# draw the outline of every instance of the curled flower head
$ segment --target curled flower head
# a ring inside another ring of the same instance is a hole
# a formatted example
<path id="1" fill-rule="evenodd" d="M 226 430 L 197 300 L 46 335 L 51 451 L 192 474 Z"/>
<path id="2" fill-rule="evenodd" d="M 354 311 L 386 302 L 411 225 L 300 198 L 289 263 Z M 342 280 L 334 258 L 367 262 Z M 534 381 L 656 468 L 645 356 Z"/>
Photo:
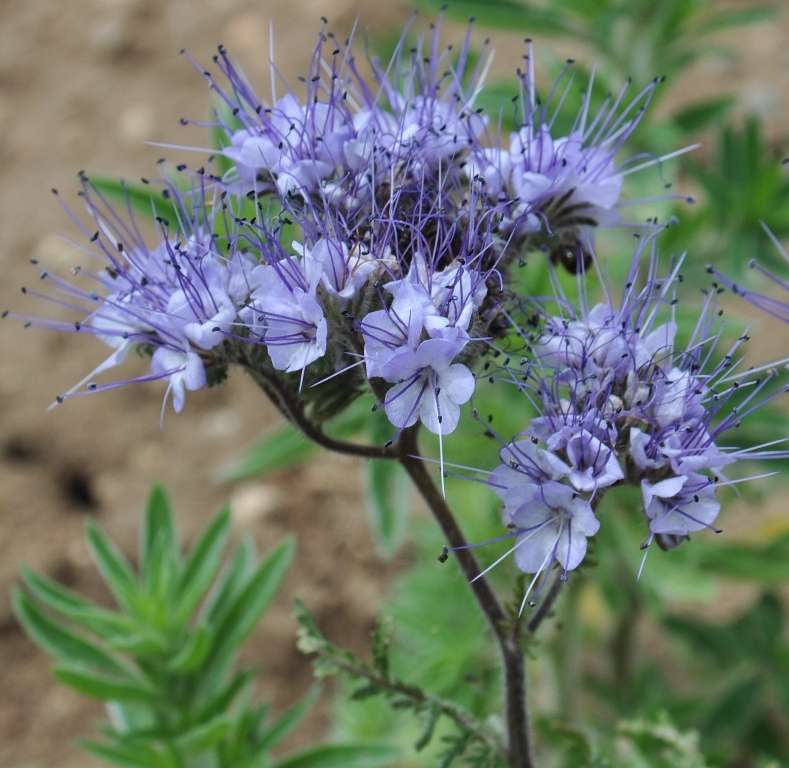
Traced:
<path id="1" fill-rule="evenodd" d="M 234 244 L 233 236 L 220 238 L 212 232 L 217 214 L 210 204 L 212 198 L 198 188 L 187 194 L 170 184 L 163 186 L 171 203 L 167 207 L 179 218 L 177 230 L 168 219 L 158 216 L 158 244 L 150 248 L 137 226 L 128 203 L 125 218 L 117 213 L 99 190 L 81 174 L 82 195 L 96 228 L 94 232 L 73 217 L 92 243 L 90 253 L 98 269 L 75 267 L 73 282 L 65 281 L 42 268 L 42 277 L 56 286 L 59 297 L 27 292 L 73 309 L 79 318 L 72 323 L 26 318 L 31 323 L 42 327 L 94 335 L 115 351 L 82 381 L 58 399 L 105 389 L 118 384 L 96 384 L 94 378 L 123 362 L 129 350 L 135 346 L 152 356 L 152 373 L 143 379 L 167 379 L 176 412 L 182 409 L 185 391 L 203 388 L 211 378 L 223 378 L 225 362 L 224 343 L 250 293 L 254 262 Z"/>
<path id="2" fill-rule="evenodd" d="M 713 526 L 720 510 L 716 489 L 741 480 L 729 480 L 722 472 L 739 460 L 781 458 L 789 454 L 768 444 L 736 449 L 724 444 L 726 433 L 739 426 L 739 421 L 787 389 L 770 386 L 773 376 L 761 370 L 743 370 L 742 348 L 749 336 L 743 335 L 724 353 L 718 350 L 726 326 L 720 318 L 719 289 L 704 292 L 697 325 L 684 346 L 677 345 L 676 305 L 679 299 L 681 261 L 674 262 L 666 275 L 661 277 L 655 239 L 659 230 L 639 239 L 622 296 L 614 301 L 612 287 L 603 281 L 605 301 L 592 307 L 582 278 L 579 300 L 569 299 L 556 279 L 554 300 L 529 300 L 510 315 L 522 334 L 523 347 L 510 348 L 510 355 L 494 377 L 517 387 L 538 414 L 512 442 L 502 438 L 501 465 L 489 474 L 488 483 L 504 502 L 503 520 L 518 538 L 515 561 L 527 573 L 548 568 L 555 560 L 567 571 L 581 564 L 587 537 L 598 531 L 594 511 L 608 489 L 627 483 L 640 487 L 649 531 L 644 547 L 655 541 L 664 549 L 679 545 L 693 532 Z M 558 504 L 559 490 L 579 510 L 576 546 L 571 539 L 577 532 L 568 503 Z M 553 503 L 541 496 L 550 487 Z M 528 537 L 538 524 L 543 534 Z"/>

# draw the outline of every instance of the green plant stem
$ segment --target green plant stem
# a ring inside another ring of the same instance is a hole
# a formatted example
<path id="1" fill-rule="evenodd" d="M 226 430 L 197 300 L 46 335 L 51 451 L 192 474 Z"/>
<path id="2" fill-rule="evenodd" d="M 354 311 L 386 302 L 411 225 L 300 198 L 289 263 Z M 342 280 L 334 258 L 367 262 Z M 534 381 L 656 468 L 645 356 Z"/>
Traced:
<path id="1" fill-rule="evenodd" d="M 398 694 L 419 704 L 431 704 L 436 706 L 440 712 L 458 725 L 462 730 L 471 732 L 478 739 L 499 753 L 503 753 L 502 746 L 493 734 L 482 728 L 475 718 L 451 702 L 428 694 L 418 687 L 399 681 L 387 679 L 364 666 L 356 665 L 323 651 L 317 652 L 335 666 L 354 676 L 365 679 L 382 689 Z"/>
<path id="2" fill-rule="evenodd" d="M 619 705 L 623 712 L 628 708 L 631 689 L 630 683 L 633 671 L 637 622 L 641 609 L 641 602 L 639 593 L 633 588 L 631 580 L 626 580 L 626 607 L 617 623 L 610 646 L 613 670 L 613 685 Z"/>
<path id="3" fill-rule="evenodd" d="M 296 394 L 291 393 L 288 388 L 273 375 L 266 375 L 250 365 L 246 368 L 255 381 L 273 402 L 283 416 L 301 431 L 309 439 L 328 450 L 347 455 L 373 459 L 396 459 L 399 455 L 394 445 L 381 446 L 348 442 L 326 434 L 320 425 L 307 416 Z"/>
<path id="4" fill-rule="evenodd" d="M 511 768 L 534 768 L 531 752 L 524 656 L 519 646 L 517 632 L 508 633 L 506 629 L 508 616 L 470 549 L 467 541 L 454 515 L 432 479 L 419 455 L 418 438 L 418 424 L 403 430 L 395 443 L 387 446 L 379 446 L 351 443 L 333 438 L 325 434 L 320 426 L 307 417 L 298 399 L 273 375 L 267 375 L 251 365 L 246 368 L 261 388 L 273 401 L 282 414 L 311 440 L 326 449 L 344 454 L 373 459 L 395 459 L 402 465 L 426 503 L 453 550 L 462 571 L 497 640 L 501 654 L 505 685 L 504 704 L 507 739 L 507 757 Z"/>
<path id="5" fill-rule="evenodd" d="M 534 764 L 532 759 L 527 704 L 527 692 L 524 657 L 517 641 L 517 635 L 506 632 L 507 615 L 490 584 L 484 576 L 476 558 L 468 547 L 468 543 L 454 515 L 432 479 L 419 455 L 417 435 L 418 426 L 403 430 L 397 444 L 399 454 L 398 459 L 427 504 L 453 550 L 462 571 L 497 640 L 502 660 L 505 685 L 504 705 L 507 739 L 507 757 L 512 768 L 533 768 Z"/>

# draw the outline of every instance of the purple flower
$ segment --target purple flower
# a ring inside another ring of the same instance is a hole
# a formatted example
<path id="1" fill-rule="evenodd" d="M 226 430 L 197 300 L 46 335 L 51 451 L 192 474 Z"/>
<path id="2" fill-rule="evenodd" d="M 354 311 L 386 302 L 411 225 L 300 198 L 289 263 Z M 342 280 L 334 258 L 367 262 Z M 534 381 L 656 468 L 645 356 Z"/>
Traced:
<path id="1" fill-rule="evenodd" d="M 485 64 L 469 70 L 469 36 L 457 57 L 438 47 L 439 24 L 429 39 L 420 38 L 415 48 L 405 48 L 409 23 L 389 65 L 370 62 L 375 85 L 368 85 L 358 71 L 350 40 L 344 46 L 322 29 L 306 78 L 307 96 L 303 103 L 290 91 L 279 98 L 272 92 L 273 103 L 268 107 L 236 70 L 222 47 L 214 58 L 227 84 L 216 81 L 210 74 L 204 73 L 223 103 L 215 127 L 225 131 L 230 145 L 222 153 L 235 164 L 235 170 L 224 179 L 232 189 L 260 194 L 274 193 L 286 200 L 291 196 L 320 199 L 334 208 L 354 212 L 375 203 L 378 187 L 396 183 L 417 186 L 443 163 L 466 152 L 482 132 L 486 121 L 473 110 L 473 101 L 480 88 Z M 334 49 L 329 57 L 323 51 L 328 42 Z"/>
<path id="2" fill-rule="evenodd" d="M 245 304 L 251 291 L 252 258 L 236 249 L 232 234 L 221 248 L 212 231 L 216 198 L 201 185 L 186 194 L 167 182 L 164 189 L 178 212 L 182 231 L 171 233 L 168 222 L 161 218 L 159 244 L 150 248 L 140 234 L 129 208 L 127 219 L 117 213 L 83 175 L 81 192 L 97 229 L 93 232 L 71 216 L 93 243 L 91 253 L 103 269 L 95 273 L 78 268 L 73 272 L 81 277 L 79 287 L 42 269 L 42 277 L 55 284 L 61 298 L 30 292 L 81 313 L 75 322 L 69 323 L 27 318 L 32 324 L 51 329 L 92 334 L 114 349 L 111 355 L 68 392 L 58 398 L 103 390 L 117 384 L 97 384 L 93 379 L 123 362 L 129 350 L 136 345 L 152 354 L 152 373 L 140 380 L 166 378 L 176 411 L 183 407 L 184 391 L 204 387 L 207 380 L 206 367 L 222 365 L 222 354 L 218 351 L 237 321 L 239 307 Z M 85 290 L 85 280 L 92 281 L 96 290 Z"/>
<path id="3" fill-rule="evenodd" d="M 622 222 L 619 210 L 623 179 L 628 174 L 667 158 L 653 159 L 634 167 L 633 162 L 643 158 L 635 157 L 622 163 L 616 161 L 617 154 L 636 128 L 652 99 L 659 80 L 654 81 L 627 103 L 628 82 L 615 97 L 609 96 L 595 115 L 591 114 L 592 81 L 584 92 L 581 108 L 569 136 L 555 136 L 553 127 L 558 106 L 554 109 L 553 99 L 568 68 L 563 71 L 545 102 L 541 101 L 534 84 L 534 60 L 530 44 L 525 71 L 519 73 L 522 83 L 520 107 L 520 128 L 509 136 L 509 149 L 503 149 L 502 136 L 495 137 L 492 148 L 474 144 L 474 155 L 466 167 L 466 176 L 483 188 L 491 200 L 499 203 L 502 212 L 501 229 L 519 236 L 542 234 L 532 245 L 545 244 L 552 252 L 554 260 L 566 261 L 565 251 L 575 256 L 578 249 L 587 256 L 593 252 L 595 228 L 613 226 Z"/>
<path id="4" fill-rule="evenodd" d="M 645 511 L 650 521 L 651 534 L 665 534 L 681 536 L 707 528 L 711 528 L 720 510 L 720 505 L 716 500 L 714 479 L 691 472 L 685 475 L 674 476 L 655 483 L 645 479 L 641 482 Z"/>
<path id="5" fill-rule="evenodd" d="M 420 343 L 416 350 L 404 348 L 395 353 L 382 367 L 381 372 L 386 381 L 397 382 L 388 390 L 384 403 L 385 411 L 391 423 L 401 429 L 410 426 L 420 419 L 427 429 L 436 434 L 450 434 L 457 426 L 460 414 L 460 406 L 469 400 L 474 391 L 475 377 L 465 365 L 452 363 L 459 350 L 457 345 L 444 339 L 429 339 Z"/>
<path id="6" fill-rule="evenodd" d="M 556 561 L 565 572 L 575 568 L 581 563 L 586 553 L 588 537 L 595 535 L 601 526 L 588 502 L 582 499 L 569 486 L 556 482 L 549 481 L 539 485 L 519 486 L 523 493 L 509 499 L 510 503 L 505 506 L 505 515 L 517 536 L 514 548 L 514 555 L 517 566 L 526 573 L 547 572 Z"/>
<path id="7" fill-rule="evenodd" d="M 160 346 L 153 355 L 151 361 L 151 368 L 155 375 L 168 381 L 167 395 L 172 392 L 174 409 L 177 413 L 182 410 L 185 398 L 185 390 L 193 391 L 205 387 L 207 381 L 204 365 L 199 355 L 192 351 L 180 352 Z"/>

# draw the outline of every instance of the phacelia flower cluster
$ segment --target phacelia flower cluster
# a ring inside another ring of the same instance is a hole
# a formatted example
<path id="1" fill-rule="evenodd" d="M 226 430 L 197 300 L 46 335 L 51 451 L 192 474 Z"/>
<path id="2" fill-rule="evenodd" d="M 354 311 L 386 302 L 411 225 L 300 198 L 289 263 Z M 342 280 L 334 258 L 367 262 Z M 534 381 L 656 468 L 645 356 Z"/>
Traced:
<path id="1" fill-rule="evenodd" d="M 640 120 L 655 83 L 626 105 L 625 89 L 592 117 L 587 97 L 570 136 L 554 135 L 550 96 L 542 106 L 534 85 L 531 49 L 521 88 L 518 125 L 506 153 L 476 103 L 491 54 L 471 55 L 471 28 L 458 51 L 439 47 L 440 23 L 411 49 L 406 44 L 407 27 L 390 63 L 370 61 L 371 81 L 362 78 L 349 40 L 343 45 L 322 28 L 300 98 L 273 75 L 269 102 L 259 97 L 222 48 L 214 59 L 220 77 L 204 72 L 217 104 L 214 132 L 224 136 L 218 153 L 196 172 L 180 166 L 149 186 L 156 233 L 151 238 L 132 202 L 141 198 L 141 188 L 127 188 L 125 209 L 118 210 L 83 174 L 81 193 L 92 221 L 86 225 L 73 216 L 87 237 L 93 262 L 69 282 L 42 269 L 42 277 L 56 284 L 57 301 L 75 309 L 74 323 L 23 318 L 34 324 L 95 335 L 114 350 L 105 362 L 57 400 L 118 385 L 95 381 L 107 370 L 121 363 L 132 348 L 150 356 L 152 372 L 141 379 L 165 379 L 176 411 L 182 409 L 186 393 L 223 380 L 229 364 L 247 369 L 287 416 L 297 410 L 318 421 L 333 417 L 363 392 L 372 391 L 397 431 L 420 422 L 437 435 L 452 433 L 475 388 L 475 365 L 511 327 L 504 304 L 509 265 L 535 247 L 592 248 L 593 228 L 614 222 L 624 173 L 614 156 Z"/>
<path id="2" fill-rule="evenodd" d="M 676 548 L 694 532 L 713 527 L 720 511 L 716 488 L 736 482 L 725 475 L 726 469 L 738 459 L 784 458 L 789 453 L 764 445 L 742 449 L 723 443 L 725 433 L 739 426 L 740 420 L 785 390 L 772 386 L 773 373 L 741 369 L 744 334 L 724 353 L 719 350 L 725 327 L 720 318 L 719 285 L 706 292 L 698 323 L 686 343 L 677 344 L 676 309 L 681 261 L 674 262 L 668 274 L 660 277 L 654 232 L 639 240 L 622 295 L 616 303 L 609 285 L 605 301 L 590 308 L 582 279 L 580 301 L 570 301 L 555 279 L 555 300 L 529 303 L 523 326 L 535 329 L 524 334 L 520 362 L 507 361 L 499 377 L 517 387 L 539 414 L 515 440 L 502 442 L 501 465 L 490 474 L 488 482 L 503 501 L 503 520 L 516 541 L 512 549 L 517 565 L 526 573 L 547 574 L 556 563 L 565 575 L 584 560 L 588 539 L 600 529 L 595 509 L 609 488 L 627 483 L 640 486 L 649 531 L 644 550 L 655 540 L 664 549 Z"/>

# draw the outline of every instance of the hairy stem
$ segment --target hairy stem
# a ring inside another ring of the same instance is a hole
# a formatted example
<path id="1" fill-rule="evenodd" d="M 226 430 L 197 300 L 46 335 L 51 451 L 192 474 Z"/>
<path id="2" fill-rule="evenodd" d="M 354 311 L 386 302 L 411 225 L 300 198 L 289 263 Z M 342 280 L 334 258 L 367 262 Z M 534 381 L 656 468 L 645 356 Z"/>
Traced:
<path id="1" fill-rule="evenodd" d="M 506 630 L 508 616 L 487 579 L 483 576 L 481 567 L 470 549 L 466 548 L 468 543 L 454 515 L 432 479 L 423 462 L 418 456 L 417 427 L 403 430 L 397 444 L 399 461 L 424 499 L 454 552 L 461 569 L 497 640 L 502 658 L 505 686 L 505 718 L 507 729 L 507 757 L 512 768 L 533 768 L 531 753 L 526 691 L 525 660 L 517 642 L 517 637 L 511 636 Z"/>
<path id="2" fill-rule="evenodd" d="M 265 376 L 252 367 L 248 367 L 249 372 L 261 388 L 269 397 L 281 413 L 309 439 L 328 450 L 347 455 L 373 459 L 397 459 L 398 453 L 393 445 L 383 446 L 355 443 L 338 439 L 326 434 L 319 424 L 310 419 L 306 414 L 297 396 L 273 376 Z"/>
<path id="3" fill-rule="evenodd" d="M 558 567 L 553 581 L 548 591 L 539 603 L 536 609 L 527 623 L 526 628 L 531 633 L 536 633 L 542 623 L 552 610 L 554 604 L 560 593 L 565 582 L 563 578 L 563 570 Z"/>

